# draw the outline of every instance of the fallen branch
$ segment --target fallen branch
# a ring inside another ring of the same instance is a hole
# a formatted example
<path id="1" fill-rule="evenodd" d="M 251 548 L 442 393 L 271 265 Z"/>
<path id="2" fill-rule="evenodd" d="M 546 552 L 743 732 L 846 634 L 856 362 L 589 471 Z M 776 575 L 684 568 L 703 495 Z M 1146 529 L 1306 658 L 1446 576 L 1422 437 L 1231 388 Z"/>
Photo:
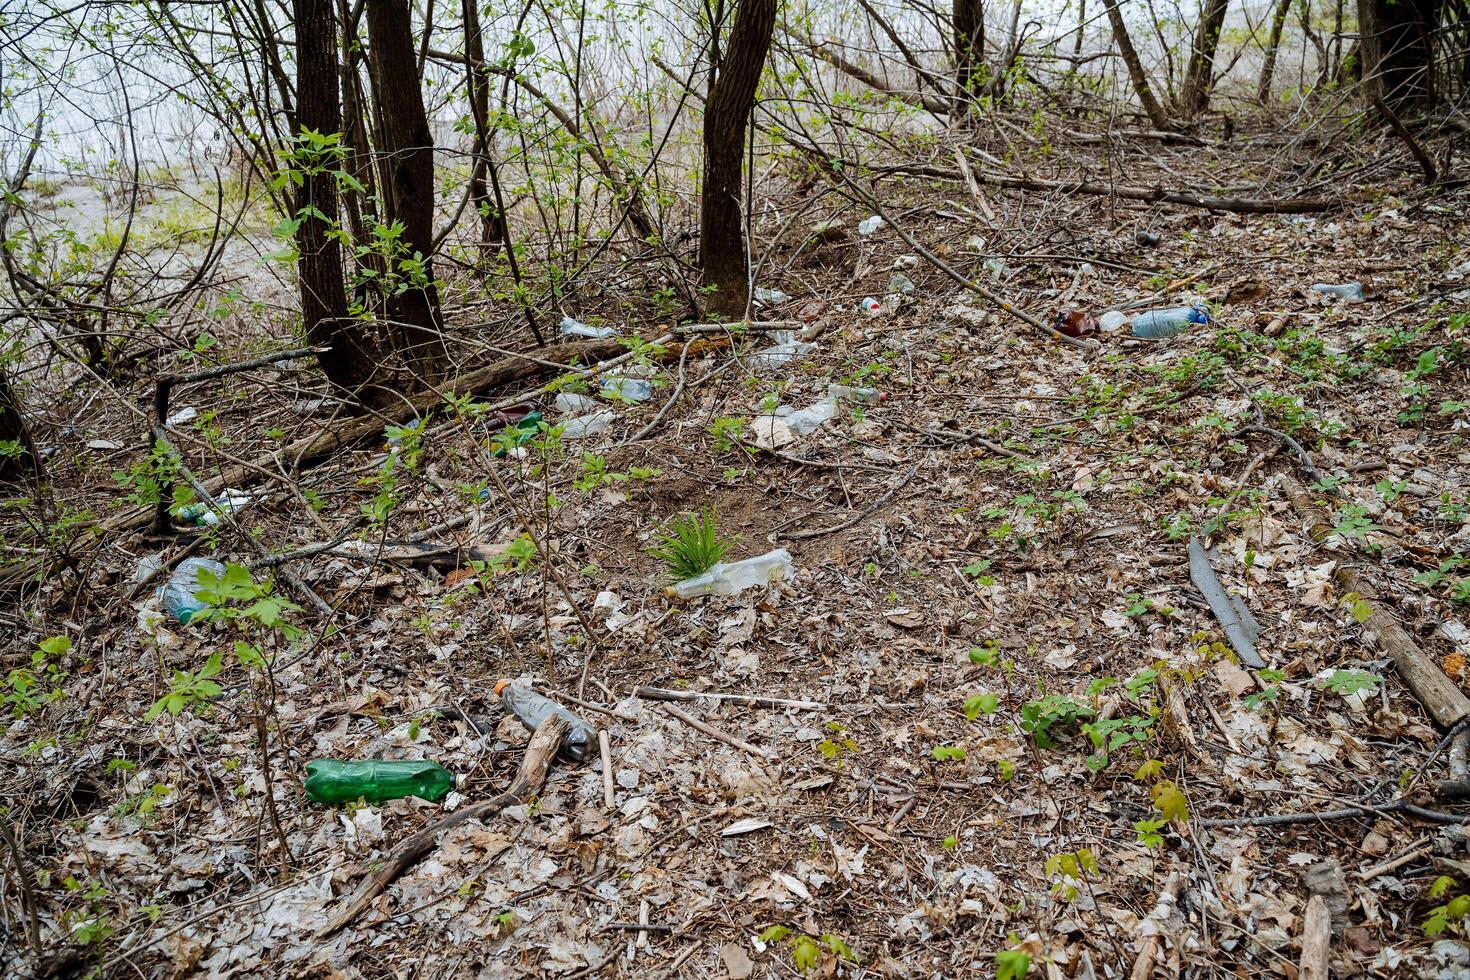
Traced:
<path id="1" fill-rule="evenodd" d="M 1376 94 L 1373 97 L 1374 106 L 1388 123 L 1395 136 L 1405 144 L 1423 172 L 1426 186 L 1434 184 L 1439 176 L 1436 166 L 1430 156 L 1397 115 L 1384 101 L 1381 97 Z"/>
<path id="2" fill-rule="evenodd" d="M 1351 807 L 1333 810 L 1283 814 L 1256 815 L 1234 818 L 1196 818 L 1191 820 L 1191 825 L 1207 828 L 1231 828 L 1280 826 L 1358 818 L 1368 818 L 1397 814 L 1444 825 L 1470 825 L 1470 817 L 1428 809 L 1402 801 L 1380 805 Z"/>
<path id="3" fill-rule="evenodd" d="M 1302 950 L 1298 968 L 1297 980 L 1329 980 L 1328 959 L 1331 937 L 1331 916 L 1325 900 L 1321 895 L 1314 895 L 1309 899 L 1303 918 L 1301 941 Z"/>
<path id="4" fill-rule="evenodd" d="M 1156 927 L 1143 937 L 1138 954 L 1133 964 L 1130 974 L 1130 980 L 1149 980 L 1154 974 L 1155 958 L 1162 943 L 1162 936 Z M 1183 877 L 1177 872 L 1171 872 L 1161 892 L 1155 907 L 1149 914 L 1144 922 L 1151 922 L 1155 926 L 1172 917 L 1183 883 Z"/>
<path id="5" fill-rule="evenodd" d="M 669 690 L 650 686 L 637 686 L 632 690 L 636 696 L 653 700 L 691 702 L 703 700 L 717 700 L 768 708 L 789 708 L 819 710 L 826 710 L 828 705 L 823 702 L 767 697 L 751 695 Z"/>
<path id="6" fill-rule="evenodd" d="M 1193 583 L 1203 594 L 1212 612 L 1223 628 L 1233 648 L 1243 663 L 1252 668 L 1262 669 L 1265 665 L 1256 650 L 1255 641 L 1260 628 L 1247 608 L 1227 593 L 1219 579 L 1198 536 L 1191 536 L 1188 546 L 1190 575 Z"/>
<path id="7" fill-rule="evenodd" d="M 519 770 L 507 789 L 493 798 L 467 806 L 412 834 L 384 862 L 381 868 L 361 884 L 355 893 L 319 932 L 318 936 L 331 935 L 352 922 L 380 894 L 408 868 L 436 847 L 442 834 L 460 823 L 493 815 L 508 807 L 526 802 L 545 782 L 551 764 L 569 728 L 568 721 L 552 715 L 538 726 L 527 745 Z"/>
<path id="8" fill-rule="evenodd" d="M 662 709 L 672 716 L 693 728 L 726 744 L 764 760 L 768 760 L 772 757 L 768 752 L 708 724 L 668 704 L 662 704 Z"/>

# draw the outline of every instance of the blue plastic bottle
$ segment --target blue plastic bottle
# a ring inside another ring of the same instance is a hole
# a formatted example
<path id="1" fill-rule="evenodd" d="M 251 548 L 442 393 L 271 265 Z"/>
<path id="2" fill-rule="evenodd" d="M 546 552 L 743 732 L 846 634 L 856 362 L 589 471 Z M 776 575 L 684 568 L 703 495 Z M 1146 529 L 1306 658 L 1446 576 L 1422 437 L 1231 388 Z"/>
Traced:
<path id="1" fill-rule="evenodd" d="M 1207 324 L 1209 320 L 1208 314 L 1201 306 L 1185 306 L 1148 311 L 1132 318 L 1132 335 L 1141 338 L 1162 338 L 1174 336 L 1184 332 L 1195 324 Z"/>
<path id="2" fill-rule="evenodd" d="M 224 565 L 212 559 L 190 558 L 181 562 L 161 590 L 164 609 L 180 623 L 185 625 L 197 614 L 210 606 L 198 597 L 200 570 L 207 570 L 217 577 L 222 577 L 226 570 Z"/>

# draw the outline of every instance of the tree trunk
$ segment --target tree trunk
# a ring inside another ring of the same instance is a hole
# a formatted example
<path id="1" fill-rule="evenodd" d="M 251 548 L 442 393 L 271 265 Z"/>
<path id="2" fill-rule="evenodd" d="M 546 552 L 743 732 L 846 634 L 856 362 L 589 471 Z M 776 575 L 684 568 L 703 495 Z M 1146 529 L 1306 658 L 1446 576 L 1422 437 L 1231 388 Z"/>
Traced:
<path id="1" fill-rule="evenodd" d="M 711 310 L 727 317 L 743 317 L 749 304 L 749 270 L 743 214 L 743 170 L 747 126 L 754 106 L 757 87 L 771 43 L 778 0 L 741 0 L 727 45 L 707 101 L 704 119 L 704 177 L 701 206 L 701 265 L 703 282 L 715 290 L 709 304 Z"/>
<path id="2" fill-rule="evenodd" d="M 474 129 L 472 170 L 469 191 L 471 204 L 480 216 L 482 260 L 493 254 L 495 244 L 506 241 L 504 216 L 500 215 L 491 197 L 485 179 L 491 144 L 489 129 L 489 89 L 488 78 L 480 66 L 484 63 L 483 40 L 477 0 L 462 0 L 464 23 L 468 92 Z"/>
<path id="3" fill-rule="evenodd" d="M 1399 114 L 1428 107 L 1432 97 L 1433 46 L 1432 35 L 1438 26 L 1437 0 L 1358 0 L 1358 11 L 1362 73 L 1367 101 L 1380 98 Z"/>
<path id="4" fill-rule="evenodd" d="M 1180 101 L 1183 114 L 1189 117 L 1200 115 L 1207 110 L 1214 81 L 1214 61 L 1220 34 L 1228 10 L 1229 0 L 1205 0 L 1187 68 Z"/>
<path id="5" fill-rule="evenodd" d="M 431 384 L 446 376 L 448 362 L 431 259 L 435 197 L 434 178 L 434 148 L 418 78 L 417 61 L 411 30 L 408 0 L 366 0 L 371 62 L 375 62 L 376 101 L 382 112 L 383 141 L 379 150 L 389 158 L 387 192 L 390 224 L 401 225 L 401 250 L 394 263 L 398 279 L 387 306 L 401 342 L 400 350 L 422 383 Z"/>
<path id="6" fill-rule="evenodd" d="M 336 171 L 345 164 L 341 159 L 333 158 L 314 161 L 305 171 L 295 204 L 301 222 L 297 230 L 298 273 L 304 332 L 310 344 L 328 348 L 317 356 L 324 373 L 338 395 L 352 402 L 373 402 L 372 396 L 364 397 L 364 388 L 372 381 L 378 361 L 364 325 L 348 318 L 340 244 L 328 235 L 338 227 L 339 214 Z M 292 0 L 297 40 L 297 121 L 302 130 L 325 135 L 338 134 L 342 128 L 336 29 L 331 0 Z"/>
<path id="7" fill-rule="evenodd" d="M 1290 9 L 1291 0 L 1280 0 L 1273 16 L 1269 38 L 1264 58 L 1264 63 L 1258 84 L 1257 101 L 1263 104 L 1268 103 L 1271 97 L 1271 90 L 1280 43 L 1286 19 Z"/>
<path id="8" fill-rule="evenodd" d="M 1116 44 L 1128 70 L 1135 91 L 1145 113 L 1154 127 L 1160 130 L 1171 129 L 1170 121 L 1152 92 L 1141 62 L 1129 36 L 1116 0 L 1104 0 Z"/>
<path id="9" fill-rule="evenodd" d="M 0 453 L 0 481 L 14 480 L 27 473 L 40 473 L 41 464 L 18 400 L 7 375 L 0 370 L 0 444 L 4 444 L 4 451 Z"/>
<path id="10" fill-rule="evenodd" d="M 984 55 L 984 23 L 983 0 L 952 0 L 952 25 L 955 54 L 956 78 L 960 92 L 957 98 L 957 114 L 977 93 L 975 88 L 985 82 Z"/>

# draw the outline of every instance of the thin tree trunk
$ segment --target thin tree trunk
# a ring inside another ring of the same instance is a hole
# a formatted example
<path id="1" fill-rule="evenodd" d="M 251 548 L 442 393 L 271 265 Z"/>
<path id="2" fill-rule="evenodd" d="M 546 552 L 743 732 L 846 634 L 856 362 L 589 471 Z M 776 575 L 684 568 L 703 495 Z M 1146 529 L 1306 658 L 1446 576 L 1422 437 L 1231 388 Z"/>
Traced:
<path id="1" fill-rule="evenodd" d="M 1183 114 L 1191 117 L 1200 115 L 1207 110 L 1214 81 L 1214 61 L 1221 30 L 1228 11 L 1229 0 L 1205 0 L 1188 64 L 1180 101 Z"/>
<path id="2" fill-rule="evenodd" d="M 13 480 L 27 473 L 40 473 L 41 462 L 32 440 L 29 428 L 8 376 L 0 370 L 0 443 L 8 444 L 6 449 L 15 448 L 20 452 L 0 452 L 0 480 Z"/>
<path id="3" fill-rule="evenodd" d="M 956 79 L 960 92 L 957 98 L 956 110 L 958 115 L 975 95 L 977 86 L 984 83 L 984 16 L 982 0 L 953 0 L 951 21 L 955 51 Z"/>
<path id="4" fill-rule="evenodd" d="M 340 168 L 343 160 L 321 160 L 305 171 L 296 204 L 301 222 L 297 230 L 298 274 L 304 331 L 311 344 L 328 348 L 317 357 L 327 379 L 341 396 L 353 401 L 374 401 L 362 391 L 373 379 L 377 360 L 362 324 L 348 318 L 341 251 L 338 242 L 329 236 L 338 226 L 337 178 L 329 171 Z M 331 0 L 292 0 L 297 40 L 297 120 L 302 129 L 325 135 L 339 133 L 342 128 L 335 19 Z"/>
<path id="5" fill-rule="evenodd" d="M 1078 23 L 1074 38 L 1072 54 L 1074 59 L 1080 57 L 1083 40 L 1084 30 L 1087 23 L 1087 0 L 1080 0 Z M 1074 61 L 1074 71 L 1076 66 Z"/>
<path id="6" fill-rule="evenodd" d="M 1135 92 L 1145 113 L 1154 127 L 1159 130 L 1171 129 L 1170 120 L 1153 94 L 1141 62 L 1129 36 L 1116 0 L 1104 0 L 1116 45 L 1129 73 Z"/>
<path id="7" fill-rule="evenodd" d="M 505 218 L 497 210 L 485 180 L 488 157 L 491 149 L 491 135 L 488 131 L 490 90 L 487 77 L 479 66 L 484 62 L 484 48 L 477 0 L 462 0 L 468 81 L 468 92 L 474 129 L 473 152 L 474 159 L 469 188 L 470 200 L 480 217 L 482 261 L 494 253 L 496 244 L 507 240 L 504 225 Z"/>
<path id="8" fill-rule="evenodd" d="M 1265 53 L 1262 71 L 1258 82 L 1257 101 L 1263 104 L 1269 102 L 1278 53 L 1285 22 L 1290 9 L 1291 0 L 1280 0 L 1273 15 L 1268 43 Z"/>
<path id="9" fill-rule="evenodd" d="M 743 317 L 749 304 L 749 272 L 743 205 L 743 167 L 746 144 L 746 131 L 755 101 L 757 87 L 771 44 L 778 0 L 740 0 L 733 27 L 707 101 L 704 120 L 704 176 L 701 205 L 701 265 L 703 282 L 715 290 L 709 305 L 711 310 L 728 317 Z"/>
<path id="10" fill-rule="evenodd" d="M 382 112 L 383 142 L 380 151 L 388 156 L 390 223 L 401 225 L 403 251 L 396 263 L 401 280 L 387 302 L 390 316 L 397 323 L 402 352 L 422 383 L 431 384 L 441 380 L 449 369 L 431 260 L 435 198 L 434 177 L 434 147 L 419 83 L 408 0 L 367 0 L 367 17 L 371 43 L 370 60 L 375 63 L 376 101 Z"/>

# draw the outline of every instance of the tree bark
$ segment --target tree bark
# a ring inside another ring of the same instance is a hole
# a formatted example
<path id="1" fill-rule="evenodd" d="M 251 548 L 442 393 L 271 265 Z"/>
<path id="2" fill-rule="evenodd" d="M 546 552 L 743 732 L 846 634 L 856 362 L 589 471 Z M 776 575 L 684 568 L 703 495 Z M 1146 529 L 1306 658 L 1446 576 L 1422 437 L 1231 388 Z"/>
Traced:
<path id="1" fill-rule="evenodd" d="M 1279 48 L 1285 22 L 1290 10 L 1291 0 L 1280 0 L 1273 16 L 1269 38 L 1264 57 L 1264 63 L 1258 83 L 1257 100 L 1262 104 L 1268 103 L 1271 97 L 1271 91 Z"/>
<path id="2" fill-rule="evenodd" d="M 711 310 L 727 317 L 744 317 L 749 301 L 749 270 L 743 214 L 743 171 L 747 126 L 754 106 L 757 87 L 771 43 L 778 0 L 740 0 L 733 27 L 706 104 L 703 132 L 704 148 L 704 179 L 701 204 L 701 266 L 703 282 L 715 289 L 708 305 Z"/>
<path id="3" fill-rule="evenodd" d="M 1362 75 L 1367 100 L 1380 98 L 1398 113 L 1426 108 L 1431 101 L 1433 90 L 1433 33 L 1438 27 L 1438 0 L 1358 0 L 1358 10 Z"/>
<path id="4" fill-rule="evenodd" d="M 339 226 L 337 179 L 330 171 L 345 166 L 345 160 L 320 161 L 306 170 L 295 204 L 301 221 L 296 234 L 299 286 L 304 332 L 311 345 L 328 348 L 318 356 L 321 368 L 338 395 L 355 404 L 373 403 L 374 397 L 364 389 L 372 382 L 378 361 L 369 333 L 360 321 L 349 320 L 340 244 L 328 235 Z M 297 42 L 297 120 L 302 129 L 325 135 L 336 134 L 342 130 L 336 31 L 332 0 L 292 0 Z"/>
<path id="5" fill-rule="evenodd" d="M 1145 113 L 1154 127 L 1160 130 L 1171 129 L 1171 123 L 1152 91 L 1140 59 L 1128 33 L 1116 0 L 1104 0 L 1116 44 L 1129 73 L 1135 92 Z"/>
<path id="6" fill-rule="evenodd" d="M 955 52 L 956 80 L 960 91 L 957 96 L 956 112 L 960 113 L 976 93 L 976 86 L 984 82 L 984 21 L 983 0 L 953 0 L 951 11 L 951 22 Z"/>
<path id="7" fill-rule="evenodd" d="M 435 197 L 434 178 L 434 149 L 418 77 L 408 0 L 366 0 L 377 103 L 382 113 L 383 141 L 380 151 L 389 157 L 387 191 L 390 224 L 400 225 L 402 250 L 395 263 L 398 280 L 387 304 L 396 328 L 401 352 L 421 383 L 432 384 L 442 380 L 449 368 L 431 259 Z"/>
<path id="8" fill-rule="evenodd" d="M 482 260 L 493 254 L 496 245 L 507 240 L 504 216 L 500 214 L 491 196 L 485 179 L 491 144 L 489 128 L 489 80 L 480 65 L 485 61 L 478 0 L 462 0 L 465 38 L 466 66 L 468 77 L 468 92 L 474 130 L 473 152 L 474 160 L 469 186 L 470 201 L 480 217 Z"/>
<path id="9" fill-rule="evenodd" d="M 1191 117 L 1200 115 L 1207 109 L 1214 82 L 1214 62 L 1221 30 L 1228 11 L 1229 0 L 1205 0 L 1188 64 L 1180 101 L 1184 114 Z"/>
<path id="10" fill-rule="evenodd" d="M 8 376 L 0 370 L 0 442 L 14 443 L 21 451 L 17 454 L 0 454 L 0 481 L 14 480 L 25 473 L 40 473 L 40 460 L 31 437 L 29 428 Z"/>

